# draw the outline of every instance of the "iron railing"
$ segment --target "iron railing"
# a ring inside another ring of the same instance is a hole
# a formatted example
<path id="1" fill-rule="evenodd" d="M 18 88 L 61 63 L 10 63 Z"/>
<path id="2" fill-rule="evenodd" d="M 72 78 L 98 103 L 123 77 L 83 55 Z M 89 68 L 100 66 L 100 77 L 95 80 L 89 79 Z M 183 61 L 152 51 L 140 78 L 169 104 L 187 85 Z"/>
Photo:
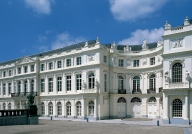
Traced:
<path id="1" fill-rule="evenodd" d="M 126 94 L 126 89 L 118 89 L 118 94 Z"/>
<path id="2" fill-rule="evenodd" d="M 37 92 L 19 92 L 15 93 L 11 93 L 11 97 L 17 97 L 26 96 L 30 94 L 31 93 L 35 96 L 37 96 Z"/>
<path id="3" fill-rule="evenodd" d="M 132 92 L 132 94 L 142 94 L 142 93 L 141 89 L 133 89 Z"/>
<path id="4" fill-rule="evenodd" d="M 149 94 L 154 93 L 156 93 L 156 88 L 150 88 L 152 89 L 147 89 L 147 93 Z"/>

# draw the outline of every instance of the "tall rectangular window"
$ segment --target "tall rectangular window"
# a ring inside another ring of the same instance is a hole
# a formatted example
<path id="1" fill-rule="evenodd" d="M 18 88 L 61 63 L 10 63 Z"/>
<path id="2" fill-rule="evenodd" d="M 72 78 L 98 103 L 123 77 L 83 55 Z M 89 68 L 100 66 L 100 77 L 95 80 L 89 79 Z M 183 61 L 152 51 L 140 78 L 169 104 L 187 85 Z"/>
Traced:
<path id="1" fill-rule="evenodd" d="M 18 67 L 18 74 L 21 74 L 21 69 L 22 68 Z"/>
<path id="2" fill-rule="evenodd" d="M 67 91 L 71 91 L 71 76 L 67 76 L 67 80 L 66 78 L 67 82 L 66 81 L 67 84 Z"/>
<path id="3" fill-rule="evenodd" d="M 6 71 L 3 72 L 3 77 L 6 77 Z"/>
<path id="4" fill-rule="evenodd" d="M 28 67 L 26 65 L 24 68 L 24 73 L 27 73 L 28 71 Z"/>
<path id="5" fill-rule="evenodd" d="M 53 78 L 49 78 L 48 80 L 49 86 L 49 92 L 53 92 Z"/>
<path id="6" fill-rule="evenodd" d="M 8 93 L 10 96 L 11 92 L 11 83 L 8 83 Z"/>
<path id="7" fill-rule="evenodd" d="M 41 71 L 44 71 L 45 69 L 45 64 L 41 64 Z"/>
<path id="8" fill-rule="evenodd" d="M 62 66 L 61 61 L 57 61 L 57 68 L 61 68 Z"/>
<path id="9" fill-rule="evenodd" d="M 42 115 L 45 115 L 45 105 L 43 104 L 41 108 L 42 108 Z"/>
<path id="10" fill-rule="evenodd" d="M 13 75 L 12 74 L 12 71 L 10 69 L 9 71 L 9 76 Z"/>
<path id="11" fill-rule="evenodd" d="M 81 65 L 81 57 L 77 57 L 76 60 L 76 65 Z"/>
<path id="12" fill-rule="evenodd" d="M 22 92 L 21 91 L 21 82 L 18 82 L 18 93 Z"/>
<path id="13" fill-rule="evenodd" d="M 155 65 L 155 57 L 151 58 L 150 59 L 150 65 Z"/>
<path id="14" fill-rule="evenodd" d="M 3 95 L 7 94 L 6 93 L 6 84 L 3 84 Z"/>
<path id="15" fill-rule="evenodd" d="M 51 61 L 49 64 L 49 70 L 52 70 L 53 68 L 53 63 Z"/>
<path id="16" fill-rule="evenodd" d="M 31 65 L 31 72 L 34 72 L 34 65 Z"/>
<path id="17" fill-rule="evenodd" d="M 58 93 L 60 91 L 62 91 L 62 77 L 57 77 L 57 89 Z"/>
<path id="18" fill-rule="evenodd" d="M 132 66 L 136 67 L 139 67 L 139 60 L 134 60 L 134 65 Z"/>
<path id="19" fill-rule="evenodd" d="M 81 90 L 81 86 L 82 82 L 81 78 L 81 74 L 77 74 L 76 77 L 76 90 Z"/>
<path id="20" fill-rule="evenodd" d="M 107 91 L 107 74 L 104 74 L 104 91 Z"/>
<path id="21" fill-rule="evenodd" d="M 43 79 L 41 79 L 41 92 L 45 92 L 45 80 Z"/>
<path id="22" fill-rule="evenodd" d="M 70 67 L 71 65 L 71 59 L 67 59 L 66 63 L 67 61 L 67 67 Z"/>
<path id="23" fill-rule="evenodd" d="M 104 63 L 107 63 L 107 56 L 104 55 L 103 60 Z"/>
<path id="24" fill-rule="evenodd" d="M 124 66 L 123 62 L 124 64 L 124 60 L 123 59 L 119 59 L 119 67 L 123 67 Z"/>

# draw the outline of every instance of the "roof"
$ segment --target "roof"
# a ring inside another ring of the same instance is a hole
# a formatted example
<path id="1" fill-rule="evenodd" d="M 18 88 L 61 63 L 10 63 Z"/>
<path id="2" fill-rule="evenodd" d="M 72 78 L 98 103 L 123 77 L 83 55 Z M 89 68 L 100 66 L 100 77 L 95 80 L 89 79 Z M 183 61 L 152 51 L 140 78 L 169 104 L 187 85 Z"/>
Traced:
<path id="1" fill-rule="evenodd" d="M 191 20 L 190 18 L 189 23 L 192 24 L 192 19 Z"/>

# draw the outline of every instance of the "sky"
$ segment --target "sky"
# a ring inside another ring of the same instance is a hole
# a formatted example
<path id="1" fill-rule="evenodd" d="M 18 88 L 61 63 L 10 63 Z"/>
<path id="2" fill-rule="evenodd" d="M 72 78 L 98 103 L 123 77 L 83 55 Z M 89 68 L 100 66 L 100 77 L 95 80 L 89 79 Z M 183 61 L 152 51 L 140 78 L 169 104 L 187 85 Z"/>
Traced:
<path id="1" fill-rule="evenodd" d="M 117 0 L 0 0 L 0 62 L 2 62 L 26 56 L 60 48 L 65 46 L 90 40 L 95 40 L 98 36 L 101 43 L 104 44 L 116 42 L 116 44 L 125 45 L 127 44 L 132 45 L 137 45 L 142 43 L 145 38 L 149 44 L 150 43 L 155 42 L 159 40 L 163 34 L 164 30 L 164 25 L 167 20 L 172 27 L 174 27 L 182 25 L 187 15 L 189 19 L 192 19 L 192 9 L 191 11 L 192 0 Z"/>

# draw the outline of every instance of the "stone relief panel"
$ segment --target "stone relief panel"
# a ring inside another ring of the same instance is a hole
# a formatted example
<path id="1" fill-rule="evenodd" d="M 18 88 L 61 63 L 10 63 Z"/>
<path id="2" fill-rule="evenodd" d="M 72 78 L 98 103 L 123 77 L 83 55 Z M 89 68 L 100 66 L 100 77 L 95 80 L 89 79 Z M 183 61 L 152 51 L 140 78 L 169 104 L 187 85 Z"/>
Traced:
<path id="1" fill-rule="evenodd" d="M 143 65 L 147 65 L 147 58 L 143 58 Z"/>
<path id="2" fill-rule="evenodd" d="M 172 48 L 176 48 L 183 47 L 183 38 L 179 38 L 181 39 L 172 40 L 171 42 Z"/>
<path id="3" fill-rule="evenodd" d="M 95 61 L 95 54 L 90 54 L 92 55 L 88 55 L 88 60 L 89 62 L 94 61 Z"/>
<path id="4" fill-rule="evenodd" d="M 131 59 L 127 58 L 129 59 L 126 59 L 126 65 L 129 66 L 131 65 Z"/>
<path id="5" fill-rule="evenodd" d="M 113 63 L 116 64 L 117 62 L 117 57 L 113 57 Z"/>

